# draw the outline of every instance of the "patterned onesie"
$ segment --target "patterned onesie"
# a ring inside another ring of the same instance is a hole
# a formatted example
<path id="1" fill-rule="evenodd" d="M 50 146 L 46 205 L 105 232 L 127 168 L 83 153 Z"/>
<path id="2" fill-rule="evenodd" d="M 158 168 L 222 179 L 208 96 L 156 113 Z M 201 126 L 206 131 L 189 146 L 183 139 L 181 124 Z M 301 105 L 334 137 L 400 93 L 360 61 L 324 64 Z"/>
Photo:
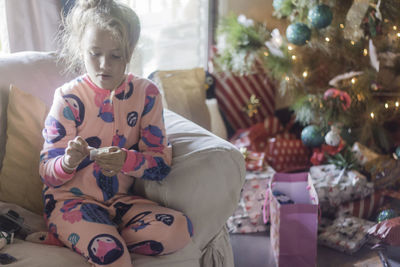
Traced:
<path id="1" fill-rule="evenodd" d="M 166 177 L 170 170 L 172 151 L 166 137 L 162 111 L 163 111 L 161 96 L 156 86 L 148 80 L 129 74 L 121 86 L 112 94 L 110 90 L 101 89 L 94 84 L 86 74 L 56 89 L 52 107 L 46 119 L 43 134 L 45 141 L 41 154 L 40 167 L 40 174 L 44 184 L 43 195 L 45 208 L 44 215 L 51 233 L 73 250 L 87 258 L 93 265 L 122 266 L 131 266 L 130 252 L 148 255 L 158 255 L 171 253 L 180 249 L 188 243 L 193 232 L 191 222 L 184 214 L 161 206 L 154 202 L 134 195 L 132 189 L 136 178 L 148 179 L 157 181 Z M 92 147 L 118 146 L 127 152 L 126 160 L 120 173 L 112 177 L 103 176 L 98 165 L 87 157 L 72 174 L 65 173 L 61 166 L 61 160 L 68 142 L 80 135 Z"/>

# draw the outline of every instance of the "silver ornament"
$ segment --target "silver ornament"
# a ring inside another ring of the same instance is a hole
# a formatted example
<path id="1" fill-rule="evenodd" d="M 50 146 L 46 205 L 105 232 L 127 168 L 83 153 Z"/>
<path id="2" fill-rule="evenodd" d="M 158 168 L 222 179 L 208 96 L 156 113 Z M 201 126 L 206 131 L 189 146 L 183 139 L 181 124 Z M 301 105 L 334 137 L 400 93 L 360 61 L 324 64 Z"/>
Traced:
<path id="1" fill-rule="evenodd" d="M 341 138 L 337 131 L 332 131 L 331 129 L 325 136 L 325 140 L 326 144 L 330 145 L 331 146 L 338 146 L 340 142 Z"/>

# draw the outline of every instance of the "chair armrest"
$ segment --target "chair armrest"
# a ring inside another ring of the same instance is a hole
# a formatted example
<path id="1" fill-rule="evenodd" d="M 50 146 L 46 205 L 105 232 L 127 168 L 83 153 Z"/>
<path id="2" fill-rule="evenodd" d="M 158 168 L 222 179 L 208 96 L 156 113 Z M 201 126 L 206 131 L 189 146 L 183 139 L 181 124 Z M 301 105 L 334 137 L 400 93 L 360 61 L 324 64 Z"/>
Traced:
<path id="1" fill-rule="evenodd" d="M 190 121 L 169 110 L 165 110 L 164 114 L 168 139 L 172 145 L 173 159 L 171 172 L 163 181 L 157 182 L 138 179 L 135 185 L 135 192 L 166 206 L 183 212 L 190 218 L 193 224 L 194 232 L 193 241 L 202 250 L 220 230 L 236 208 L 245 177 L 245 165 L 243 156 L 233 145 Z"/>

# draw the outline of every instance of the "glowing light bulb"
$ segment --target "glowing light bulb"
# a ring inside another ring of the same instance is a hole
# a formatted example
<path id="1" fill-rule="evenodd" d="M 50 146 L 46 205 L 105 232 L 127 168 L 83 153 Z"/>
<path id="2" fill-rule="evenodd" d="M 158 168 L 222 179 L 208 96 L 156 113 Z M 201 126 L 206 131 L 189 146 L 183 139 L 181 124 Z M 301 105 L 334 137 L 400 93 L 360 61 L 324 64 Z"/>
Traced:
<path id="1" fill-rule="evenodd" d="M 363 55 L 366 56 L 368 55 L 368 51 L 365 47 L 365 49 L 363 49 Z"/>
<path id="2" fill-rule="evenodd" d="M 387 110 L 389 106 L 388 103 L 385 103 L 385 107 Z"/>
<path id="3" fill-rule="evenodd" d="M 352 78 L 351 81 L 352 84 L 355 84 L 356 80 L 356 78 Z"/>
<path id="4" fill-rule="evenodd" d="M 370 115 L 372 119 L 374 119 L 375 115 L 372 111 L 370 114 Z"/>
<path id="5" fill-rule="evenodd" d="M 305 79 L 308 75 L 308 72 L 306 71 L 304 71 L 302 75 Z"/>
<path id="6" fill-rule="evenodd" d="M 396 108 L 397 107 L 399 107 L 399 102 L 397 100 L 395 103 Z"/>
<path id="7" fill-rule="evenodd" d="M 292 55 L 291 59 L 292 57 L 292 60 L 296 60 L 297 59 L 295 55 Z"/>
<path id="8" fill-rule="evenodd" d="M 326 42 L 330 42 L 330 38 L 328 37 L 326 37 L 325 40 Z"/>
<path id="9" fill-rule="evenodd" d="M 353 41 L 350 42 L 354 47 L 355 43 L 354 41 Z"/>
<path id="10" fill-rule="evenodd" d="M 397 26 L 393 26 L 393 30 L 397 30 Z"/>
<path id="11" fill-rule="evenodd" d="M 288 45 L 288 50 L 291 51 L 293 50 L 293 47 L 290 45 Z"/>
<path id="12" fill-rule="evenodd" d="M 289 81 L 290 79 L 287 75 L 285 78 L 286 81 Z"/>
<path id="13" fill-rule="evenodd" d="M 399 32 L 395 35 L 398 35 L 396 36 L 400 38 L 400 32 Z"/>
<path id="14" fill-rule="evenodd" d="M 342 24 L 339 25 L 341 29 L 344 29 L 344 24 L 340 23 Z"/>

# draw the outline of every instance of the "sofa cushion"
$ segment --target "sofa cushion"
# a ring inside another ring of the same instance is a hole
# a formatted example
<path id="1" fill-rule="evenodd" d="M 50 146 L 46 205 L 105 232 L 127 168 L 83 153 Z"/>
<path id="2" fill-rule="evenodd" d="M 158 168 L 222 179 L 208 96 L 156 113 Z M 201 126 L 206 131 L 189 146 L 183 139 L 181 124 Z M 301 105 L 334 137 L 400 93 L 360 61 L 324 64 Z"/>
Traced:
<path id="1" fill-rule="evenodd" d="M 56 63 L 56 54 L 52 52 L 40 52 L 26 51 L 11 54 L 1 55 L 0 60 L 0 146 L 0 170 L 4 155 L 6 127 L 6 110 L 10 83 L 14 84 L 16 87 L 21 88 L 25 91 L 34 95 L 46 103 L 47 107 L 52 104 L 54 90 L 61 85 L 72 78 L 73 75 L 61 75 L 63 68 L 62 64 Z"/>
<path id="2" fill-rule="evenodd" d="M 43 185 L 39 175 L 39 154 L 44 141 L 41 132 L 48 111 L 44 102 L 32 95 L 23 91 L 12 85 L 11 84 L 9 95 L 7 113 L 7 131 L 6 152 L 3 161 L 3 167 L 0 174 L 0 200 L 15 203 L 31 211 L 41 214 L 43 207 L 41 193 Z"/>

